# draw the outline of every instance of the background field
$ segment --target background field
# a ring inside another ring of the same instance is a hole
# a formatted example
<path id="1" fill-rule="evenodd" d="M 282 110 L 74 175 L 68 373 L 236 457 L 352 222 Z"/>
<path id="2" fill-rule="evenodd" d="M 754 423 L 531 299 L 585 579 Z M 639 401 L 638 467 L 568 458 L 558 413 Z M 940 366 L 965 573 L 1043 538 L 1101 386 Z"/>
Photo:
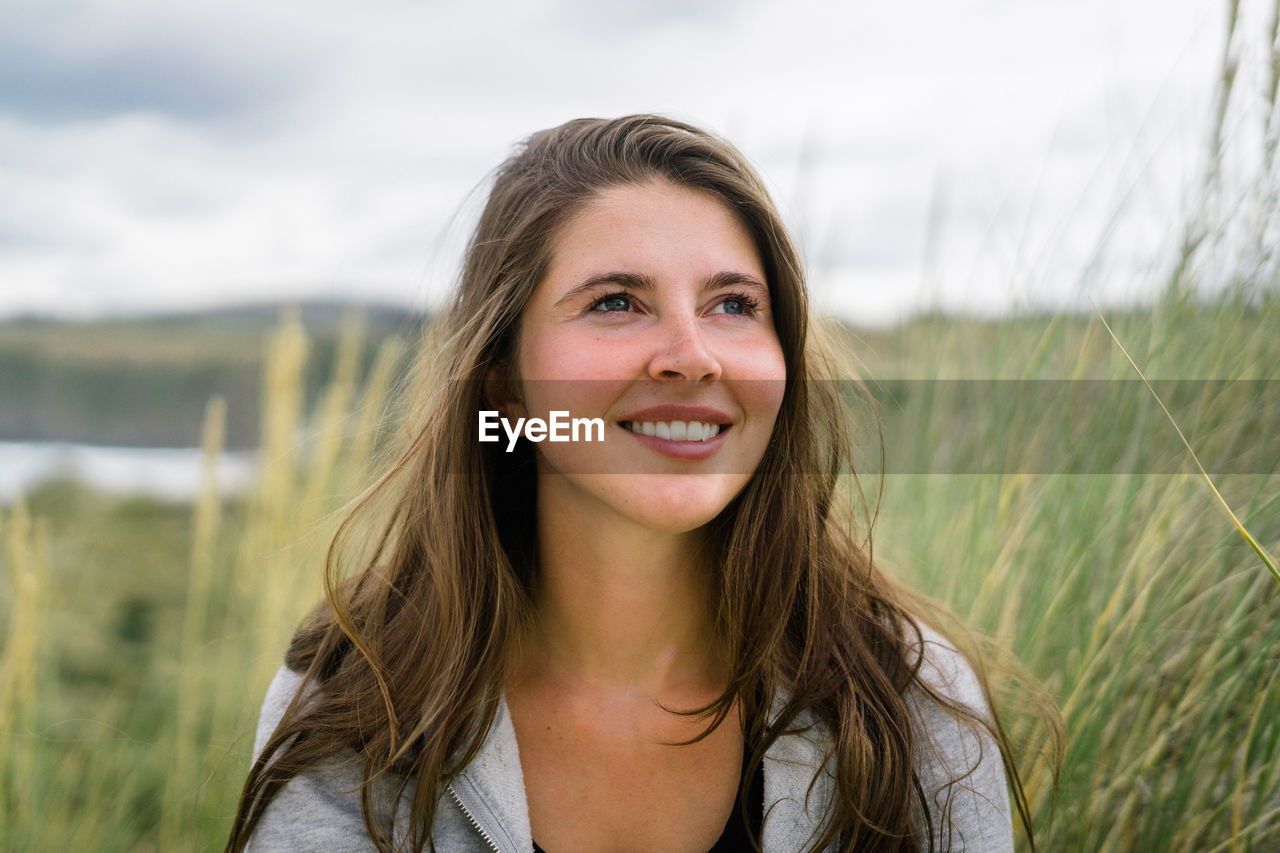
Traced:
<path id="1" fill-rule="evenodd" d="M 212 385 L 253 410 L 267 462 L 257 490 L 241 500 L 219 502 L 209 493 L 193 506 L 105 497 L 66 483 L 51 483 L 5 511 L 0 522 L 0 636 L 6 637 L 0 691 L 0 797 L 5 815 L 0 846 L 15 850 L 218 849 L 249 759 L 256 707 L 296 620 L 318 596 L 321 554 L 340 504 L 358 491 L 368 459 L 385 436 L 384 399 L 406 362 L 407 340 L 375 324 L 322 324 L 309 358 L 304 325 L 292 314 L 273 328 L 244 329 L 219 355 L 198 334 L 169 337 L 162 364 L 187 364 L 198 350 L 210 375 L 251 369 L 262 384 L 261 398 Z M 1129 460 L 1133 443 L 1164 429 L 1139 394 L 1128 394 L 1070 419 L 1020 406 L 1015 394 L 1000 411 L 972 412 L 959 424 L 955 405 L 925 398 L 884 413 L 888 444 L 950 459 L 949 442 L 975 441 L 1015 423 L 1020 442 L 1071 457 L 1084 441 L 1118 461 L 1109 473 L 1039 473 L 1009 454 L 995 471 L 886 475 L 874 539 L 877 557 L 891 571 L 946 603 L 973 625 L 1009 646 L 1060 702 L 1068 727 L 1068 753 L 1056 797 L 1042 763 L 1030 776 L 1037 826 L 1046 849 L 1273 849 L 1280 840 L 1280 687 L 1275 681 L 1280 635 L 1278 586 L 1234 530 L 1202 481 L 1176 463 L 1156 474 Z M 1273 438 L 1280 410 L 1273 388 L 1280 359 L 1280 299 L 1255 292 L 1200 300 L 1172 289 L 1150 310 L 1109 318 L 1124 343 L 1151 377 L 1273 380 L 1248 386 L 1205 381 L 1198 405 L 1180 408 L 1182 424 L 1197 446 L 1233 463 L 1218 483 L 1246 525 L 1273 552 L 1280 549 L 1280 476 Z M 987 322 L 928 317 L 891 331 L 848 334 L 850 348 L 878 380 L 947 378 L 1128 380 L 1132 372 L 1095 318 L 1062 315 Z M 205 425 L 212 450 L 224 425 L 246 417 L 215 402 Z M 99 351 L 83 327 L 76 334 L 87 351 Z"/>

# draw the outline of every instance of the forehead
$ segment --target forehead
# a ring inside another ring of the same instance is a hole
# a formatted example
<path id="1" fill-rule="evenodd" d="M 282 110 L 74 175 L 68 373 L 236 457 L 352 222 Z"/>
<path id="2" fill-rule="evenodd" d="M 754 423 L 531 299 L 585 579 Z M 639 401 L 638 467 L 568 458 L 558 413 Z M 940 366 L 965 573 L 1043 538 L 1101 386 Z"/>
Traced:
<path id="1" fill-rule="evenodd" d="M 664 273 L 675 277 L 707 271 L 740 271 L 764 280 L 759 250 L 742 220 L 718 198 L 706 192 L 657 180 L 646 183 L 608 187 L 585 202 L 570 216 L 552 240 L 547 280 L 598 274 L 602 265 L 620 269 L 632 268 L 662 277 Z"/>

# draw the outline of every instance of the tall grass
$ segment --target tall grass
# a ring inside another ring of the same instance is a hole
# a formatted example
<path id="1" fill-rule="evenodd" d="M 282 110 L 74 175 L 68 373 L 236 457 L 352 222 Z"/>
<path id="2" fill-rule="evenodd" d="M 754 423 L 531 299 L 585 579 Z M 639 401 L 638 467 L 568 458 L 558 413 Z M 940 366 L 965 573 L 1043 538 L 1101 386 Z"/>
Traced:
<path id="1" fill-rule="evenodd" d="M 1280 589 L 1192 467 L 1123 468 L 1104 473 L 1038 473 L 1012 459 L 1000 471 L 886 476 L 876 543 L 880 558 L 1012 650 L 1056 695 L 1066 720 L 1069 747 L 1056 797 L 1043 764 L 1030 783 L 1037 824 L 1049 850 L 1275 850 L 1280 832 L 1280 687 L 1274 678 L 1280 658 Z M 1217 485 L 1247 528 L 1273 553 L 1280 542 L 1280 465 L 1274 431 L 1280 422 L 1280 349 L 1280 299 L 1197 301 L 1173 290 L 1152 310 L 1110 321 L 1153 375 L 1272 379 L 1245 399 L 1238 384 L 1206 383 L 1198 406 L 1180 410 L 1192 442 L 1236 455 Z M 1097 322 L 1062 317 L 1008 322 L 973 347 L 964 328 L 911 335 L 910 356 L 946 365 L 954 352 L 979 360 L 988 352 L 985 376 L 1048 379 L 1086 376 L 1122 380 L 1129 368 L 1120 355 L 1084 344 Z M 1146 391 L 1136 382 L 1126 382 L 1118 405 L 1070 412 L 1014 411 L 1028 443 L 1059 447 L 1066 457 L 1078 441 L 1123 454 L 1127 442 L 1168 424 L 1138 422 Z M 942 405 L 904 421 L 947 429 L 954 411 Z M 920 437 L 902 435 L 890 414 L 887 434 L 907 443 Z"/>
<path id="2" fill-rule="evenodd" d="M 1268 850 L 1280 842 L 1280 690 L 1276 677 L 1280 632 L 1280 593 L 1255 554 L 1241 541 L 1194 470 L 1037 473 L 1009 466 L 987 473 L 886 474 L 875 540 L 878 560 L 1011 648 L 1057 697 L 1066 718 L 1069 747 L 1056 795 L 1043 762 L 1030 778 L 1030 796 L 1046 850 Z M 102 632 L 116 661 L 92 693 L 64 663 L 77 631 L 93 633 L 93 609 L 102 592 L 81 575 L 56 517 L 53 536 L 18 503 L 3 518 L 4 647 L 0 675 L 0 792 L 6 850 L 133 850 L 216 849 L 224 838 L 248 761 L 257 706 L 294 625 L 320 594 L 320 565 L 340 504 L 358 492 L 379 439 L 377 427 L 405 349 L 396 341 L 385 346 L 359 387 L 359 327 L 352 325 L 331 386 L 308 421 L 299 394 L 307 337 L 295 319 L 286 317 L 268 345 L 262 476 L 254 493 L 233 504 L 219 501 L 212 466 L 207 488 L 191 508 L 173 552 L 185 570 L 148 643 L 136 649 L 121 640 L 121 626 Z M 882 376 L 913 372 L 920 363 L 969 366 L 1005 378 L 1124 377 L 1130 368 L 1116 352 L 1097 343 L 1100 323 L 1066 317 L 1011 319 L 982 329 L 922 320 L 879 342 Z M 1119 335 L 1152 374 L 1280 380 L 1280 298 L 1200 302 L 1173 290 L 1149 311 L 1110 318 Z M 1218 485 L 1245 525 L 1273 552 L 1280 541 L 1280 475 L 1269 435 L 1280 422 L 1277 397 L 1263 384 L 1253 400 L 1215 393 L 1210 383 L 1195 407 L 1177 412 L 1192 444 L 1243 455 Z M 1016 408 L 986 417 L 1026 420 L 1022 434 L 1069 455 L 1072 441 L 1124 448 L 1141 420 L 1142 395 L 1133 392 L 1106 408 L 1076 413 L 1073 424 Z M 887 434 L 925 452 L 955 412 L 938 397 L 907 418 L 886 411 Z M 215 400 L 206 415 L 206 452 L 215 458 L 225 412 Z M 145 550 L 157 520 L 144 513 L 131 546 Z M 75 525 L 93 523 L 95 503 L 68 510 Z M 73 629 L 55 616 L 80 607 Z"/>
<path id="3" fill-rule="evenodd" d="M 39 691 L 38 666 L 40 630 L 36 620 L 41 608 L 41 598 L 47 554 L 47 541 L 42 531 L 32 532 L 30 517 L 24 504 L 19 500 L 8 517 L 8 560 L 12 606 L 0 678 L 0 807 L 17 822 L 35 819 L 35 804 L 26 783 L 37 771 L 37 754 L 33 734 Z M 11 842 L 16 833 L 0 824 L 0 842 Z"/>
<path id="4" fill-rule="evenodd" d="M 0 850 L 151 850 L 216 849 L 227 833 L 252 740 L 257 705 L 294 626 L 321 594 L 319 566 L 341 504 L 358 492 L 378 444 L 385 400 L 403 360 L 405 346 L 395 338 L 385 341 L 361 385 L 362 326 L 356 317 L 347 323 L 332 380 L 314 417 L 306 417 L 301 392 L 307 353 L 306 334 L 295 316 L 285 316 L 266 347 L 264 379 L 262 472 L 253 493 L 228 505 L 219 494 L 215 471 L 227 413 L 221 400 L 210 401 L 205 422 L 206 484 L 180 525 L 187 554 L 167 568 L 177 579 L 176 590 L 152 589 L 161 611 L 118 609 L 114 620 L 100 612 L 115 597 L 86 580 L 100 554 L 83 546 L 77 528 L 104 524 L 126 536 L 125 554 L 111 558 L 108 572 L 149 574 L 127 555 L 152 550 L 175 551 L 155 527 L 174 523 L 168 508 L 139 502 L 111 502 L 76 492 L 52 505 L 65 547 L 50 549 L 48 531 L 18 502 L 2 520 L 0 539 L 7 546 L 0 585 L 0 624 L 7 632 L 0 668 Z M 83 634 L 102 648 L 102 659 L 84 663 L 77 654 Z"/>

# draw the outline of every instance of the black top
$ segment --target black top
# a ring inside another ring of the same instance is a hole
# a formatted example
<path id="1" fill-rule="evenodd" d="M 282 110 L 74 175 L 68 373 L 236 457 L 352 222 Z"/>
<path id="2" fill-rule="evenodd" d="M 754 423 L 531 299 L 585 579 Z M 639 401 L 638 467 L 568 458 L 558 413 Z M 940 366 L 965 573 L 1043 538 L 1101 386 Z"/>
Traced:
<path id="1" fill-rule="evenodd" d="M 744 747 L 743 754 L 743 765 L 738 794 L 726 824 L 720 836 L 708 853 L 740 853 L 753 849 L 752 838 L 759 839 L 762 824 L 764 792 L 763 787 L 763 777 L 760 767 L 747 779 L 747 767 L 750 751 Z M 744 786 L 748 787 L 748 798 L 747 822 L 742 821 L 739 804 Z M 535 840 L 533 845 L 535 853 L 547 853 Z"/>

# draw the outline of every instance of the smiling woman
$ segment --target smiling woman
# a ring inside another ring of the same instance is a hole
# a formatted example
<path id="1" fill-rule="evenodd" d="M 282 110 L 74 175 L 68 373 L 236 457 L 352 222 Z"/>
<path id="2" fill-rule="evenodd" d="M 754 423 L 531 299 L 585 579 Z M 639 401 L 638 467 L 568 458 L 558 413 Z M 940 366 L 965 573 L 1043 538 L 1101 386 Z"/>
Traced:
<path id="1" fill-rule="evenodd" d="M 750 234 L 740 220 L 711 194 L 656 179 L 602 189 L 567 220 L 554 241 L 547 271 L 524 309 L 511 376 L 494 376 L 494 404 L 540 415 L 556 407 L 602 416 L 608 426 L 603 446 L 546 448 L 537 455 L 540 513 L 599 525 L 621 514 L 649 529 L 686 532 L 712 521 L 739 492 L 756 468 L 773 431 L 785 387 L 786 366 L 772 318 L 762 262 Z M 704 421 L 717 434 L 703 442 Z"/>
<path id="2" fill-rule="evenodd" d="M 615 851 L 1013 849 L 1009 785 L 1024 821 L 1020 782 L 980 670 L 922 619 L 922 605 L 873 564 L 836 492 L 841 476 L 850 472 L 847 415 L 833 382 L 820 382 L 833 360 L 809 326 L 806 293 L 796 252 L 759 178 L 731 145 L 689 125 L 651 115 L 578 121 L 536 134 L 500 168 L 472 242 L 439 351 L 423 358 L 435 388 L 408 449 L 347 520 L 331 550 L 329 595 L 298 631 L 265 701 L 256 750 L 227 850 L 384 850 Z M 542 441 L 517 426 L 507 448 L 476 434 L 489 412 L 505 423 L 553 423 L 561 415 L 600 423 L 601 441 Z"/>

